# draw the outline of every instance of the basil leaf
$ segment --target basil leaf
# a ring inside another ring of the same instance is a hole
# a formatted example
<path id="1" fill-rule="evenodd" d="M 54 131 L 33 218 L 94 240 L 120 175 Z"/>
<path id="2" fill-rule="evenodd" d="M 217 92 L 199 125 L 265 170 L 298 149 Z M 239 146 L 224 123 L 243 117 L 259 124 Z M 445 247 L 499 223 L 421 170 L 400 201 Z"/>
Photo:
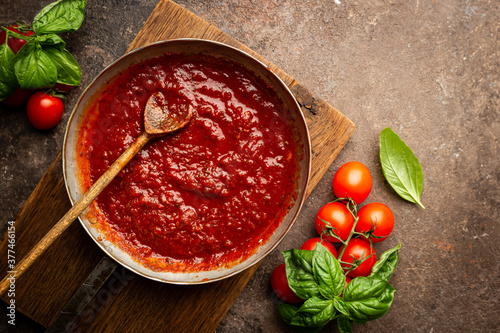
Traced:
<path id="1" fill-rule="evenodd" d="M 337 296 L 337 297 L 334 298 L 334 305 L 337 310 L 344 315 L 350 317 L 350 315 L 348 307 L 347 307 L 345 302 L 342 297 Z"/>
<path id="2" fill-rule="evenodd" d="M 399 258 L 399 254 L 398 252 L 401 247 L 401 244 L 396 245 L 398 246 L 386 251 L 381 255 L 379 259 L 374 265 L 372 269 L 372 273 L 368 277 L 378 278 L 387 281 L 389 280 L 396 268 Z"/>
<path id="3" fill-rule="evenodd" d="M 60 50 L 54 47 L 49 46 L 44 48 L 44 50 L 48 56 L 52 59 L 57 68 L 57 83 L 75 86 L 79 85 L 81 81 L 81 71 L 80 67 L 77 62 L 71 54 L 66 49 Z"/>
<path id="4" fill-rule="evenodd" d="M 279 303 L 277 306 L 278 311 L 283 320 L 288 324 L 291 324 L 292 319 L 295 315 L 299 308 L 296 307 L 287 303 Z"/>
<path id="5" fill-rule="evenodd" d="M 312 266 L 313 272 L 315 279 L 318 283 L 319 291 L 324 298 L 330 299 L 341 294 L 344 288 L 346 279 L 340 264 L 330 251 L 327 250 L 322 244 L 318 243 L 313 253 Z"/>
<path id="6" fill-rule="evenodd" d="M 313 264 L 313 251 L 305 250 L 301 250 L 293 249 L 292 253 L 292 257 L 295 263 L 300 266 L 307 272 L 312 274 L 313 272 L 312 266 Z"/>
<path id="7" fill-rule="evenodd" d="M 337 323 L 339 330 L 340 333 L 351 333 L 353 329 L 353 321 L 348 318 L 344 315 L 340 315 L 337 319 Z"/>
<path id="8" fill-rule="evenodd" d="M 291 323 L 292 319 L 295 315 L 299 309 L 299 308 L 296 307 L 292 305 L 285 303 L 280 303 L 276 306 L 278 307 L 278 311 L 285 322 L 293 327 L 293 331 L 297 333 L 318 333 L 325 326 L 313 327 L 304 327 L 293 325 Z"/>
<path id="9" fill-rule="evenodd" d="M 313 326 L 321 326 L 325 325 L 334 318 L 337 312 L 333 304 L 333 300 L 326 300 L 319 297 L 314 296 L 305 301 L 292 319 L 291 324 L 299 326 L 309 327 Z"/>
<path id="10" fill-rule="evenodd" d="M 86 1 L 84 0 L 59 0 L 52 3 L 43 8 L 35 17 L 33 23 L 33 29 L 36 34 L 44 34 L 55 33 L 72 32 L 78 30 L 84 20 L 84 16 Z"/>
<path id="11" fill-rule="evenodd" d="M 425 209 L 420 200 L 423 184 L 423 174 L 422 167 L 412 151 L 397 134 L 387 127 L 380 133 L 380 159 L 383 173 L 385 178 L 396 192 L 405 200 L 418 204 Z"/>
<path id="12" fill-rule="evenodd" d="M 378 319 L 387 313 L 393 301 L 395 289 L 385 280 L 368 277 L 357 277 L 350 282 L 344 291 L 343 298 L 346 306 L 349 311 L 351 317 L 356 323 L 363 324 L 370 320 Z"/>
<path id="13" fill-rule="evenodd" d="M 61 51 L 65 49 L 66 44 L 64 40 L 62 38 L 55 34 L 45 34 L 36 37 L 36 41 L 40 43 L 42 45 L 46 45 L 57 46 L 57 48 Z"/>
<path id="14" fill-rule="evenodd" d="M 9 48 L 7 43 L 3 43 L 5 44 L 0 45 L 0 101 L 12 95 L 16 91 L 18 84 L 15 74 L 14 67 L 14 61 L 15 53 Z"/>
<path id="15" fill-rule="evenodd" d="M 289 286 L 294 291 L 296 295 L 305 300 L 306 300 L 314 296 L 320 296 L 320 294 L 317 283 L 312 272 L 312 251 L 291 249 L 287 251 L 282 252 L 285 260 L 286 273 Z"/>
<path id="16" fill-rule="evenodd" d="M 42 88 L 53 87 L 57 80 L 57 68 L 50 56 L 45 53 L 40 44 L 35 41 L 30 41 L 19 51 L 14 60 L 15 61 L 14 66 L 16 76 L 21 89 L 38 89 Z"/>

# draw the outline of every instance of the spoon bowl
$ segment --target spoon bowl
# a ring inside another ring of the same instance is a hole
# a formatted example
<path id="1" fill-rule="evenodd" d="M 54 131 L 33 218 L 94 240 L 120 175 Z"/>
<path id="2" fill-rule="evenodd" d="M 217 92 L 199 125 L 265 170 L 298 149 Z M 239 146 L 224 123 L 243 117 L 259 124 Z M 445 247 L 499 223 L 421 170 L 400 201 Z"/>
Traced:
<path id="1" fill-rule="evenodd" d="M 157 136 L 162 136 L 182 128 L 188 124 L 193 114 L 193 107 L 188 103 L 181 103 L 173 105 L 168 105 L 164 95 L 162 92 L 156 92 L 151 95 L 146 105 L 144 113 L 144 122 L 145 132 L 152 136 L 159 137 Z"/>

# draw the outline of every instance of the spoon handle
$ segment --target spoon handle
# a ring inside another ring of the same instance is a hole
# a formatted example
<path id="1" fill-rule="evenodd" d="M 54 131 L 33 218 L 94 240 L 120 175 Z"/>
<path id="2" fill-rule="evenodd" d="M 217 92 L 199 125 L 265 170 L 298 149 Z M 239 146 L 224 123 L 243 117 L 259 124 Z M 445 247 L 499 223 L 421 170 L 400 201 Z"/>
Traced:
<path id="1" fill-rule="evenodd" d="M 109 168 L 73 206 L 51 229 L 31 250 L 15 267 L 15 279 L 19 278 L 24 272 L 64 231 L 102 191 L 137 153 L 152 137 L 147 133 L 143 132 L 122 154 Z M 0 296 L 6 292 L 10 285 L 9 276 L 5 276 L 0 283 Z"/>

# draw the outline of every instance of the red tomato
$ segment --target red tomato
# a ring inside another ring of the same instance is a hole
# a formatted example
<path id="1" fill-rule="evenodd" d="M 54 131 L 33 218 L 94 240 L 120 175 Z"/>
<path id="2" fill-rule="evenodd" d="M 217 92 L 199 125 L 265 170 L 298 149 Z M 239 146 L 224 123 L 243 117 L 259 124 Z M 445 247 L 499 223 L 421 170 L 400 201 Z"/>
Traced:
<path id="1" fill-rule="evenodd" d="M 32 95 L 28 101 L 27 108 L 27 115 L 30 122 L 36 129 L 45 130 L 54 127 L 61 119 L 63 113 L 64 107 L 62 100 L 58 97 L 52 96 L 42 91 L 39 91 Z"/>
<path id="2" fill-rule="evenodd" d="M 359 162 L 353 161 L 343 164 L 337 171 L 334 176 L 332 184 L 333 192 L 337 198 L 350 198 L 357 204 L 362 203 L 368 196 L 372 187 L 372 180 L 371 173 L 365 165 Z"/>
<path id="3" fill-rule="evenodd" d="M 349 236 L 354 223 L 354 218 L 345 205 L 340 202 L 331 202 L 323 206 L 318 212 L 316 216 L 315 225 L 318 234 L 323 236 L 328 241 L 336 243 L 341 242 L 330 234 L 334 233 L 343 240 L 346 240 Z M 326 229 L 327 233 L 323 233 Z"/>
<path id="4" fill-rule="evenodd" d="M 278 297 L 284 301 L 288 303 L 299 303 L 305 301 L 297 296 L 290 288 L 287 281 L 285 264 L 281 264 L 275 268 L 271 275 L 271 285 L 273 290 Z"/>
<path id="5" fill-rule="evenodd" d="M 352 279 L 351 277 L 347 276 L 346 277 L 346 281 L 344 289 L 346 288 L 348 284 Z"/>
<path id="6" fill-rule="evenodd" d="M 27 41 L 11 36 L 9 36 L 8 43 L 8 45 L 12 50 L 16 55 L 20 49 L 27 43 Z M 12 24 L 14 25 L 7 26 L 6 29 L 21 34 L 25 36 L 29 36 L 33 35 L 33 31 L 28 31 L 25 33 L 21 32 L 17 29 L 18 25 L 16 24 Z M 0 35 L 0 45 L 4 44 L 6 36 L 6 32 L 2 29 L 1 28 Z"/>
<path id="7" fill-rule="evenodd" d="M 337 258 L 337 251 L 334 245 L 330 242 L 324 239 L 321 239 L 321 237 L 315 237 L 308 240 L 302 245 L 300 249 L 305 250 L 309 250 L 313 251 L 316 247 L 316 243 L 320 243 L 332 253 L 335 258 Z"/>
<path id="8" fill-rule="evenodd" d="M 11 95 L 5 99 L 1 101 L 1 103 L 7 106 L 12 107 L 21 107 L 25 105 L 31 96 L 35 91 L 36 90 L 24 90 L 20 88 L 16 88 L 18 89 Z"/>
<path id="9" fill-rule="evenodd" d="M 375 237 L 371 237 L 372 243 L 378 243 L 384 241 L 392 233 L 394 226 L 394 216 L 389 207 L 382 203 L 369 203 L 360 209 L 358 213 L 359 220 L 356 225 L 355 230 L 358 232 L 368 232 Z M 377 237 L 384 237 L 382 238 L 375 238 Z"/>
<path id="10" fill-rule="evenodd" d="M 350 263 L 354 263 L 354 259 L 359 260 L 364 258 L 369 257 L 369 258 L 365 260 L 355 269 L 350 271 L 347 275 L 352 278 L 360 276 L 368 276 L 371 272 L 373 266 L 376 262 L 376 257 L 375 250 L 370 248 L 370 244 L 368 241 L 358 238 L 352 238 L 348 244 L 343 254 L 342 253 L 341 261 Z M 346 264 L 340 264 L 346 272 L 351 266 Z M 340 247 L 340 251 L 341 253 L 344 246 Z"/>

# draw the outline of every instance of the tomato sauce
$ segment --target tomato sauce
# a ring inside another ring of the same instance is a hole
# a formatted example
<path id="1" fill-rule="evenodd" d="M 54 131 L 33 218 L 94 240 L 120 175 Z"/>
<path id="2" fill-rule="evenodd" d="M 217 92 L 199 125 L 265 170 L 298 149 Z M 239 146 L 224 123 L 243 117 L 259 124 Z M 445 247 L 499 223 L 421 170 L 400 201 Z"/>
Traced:
<path id="1" fill-rule="evenodd" d="M 93 209 L 97 226 L 104 236 L 145 266 L 157 271 L 192 272 L 231 266 L 247 258 L 266 242 L 281 222 L 296 194 L 295 186 L 298 177 L 297 148 L 283 104 L 269 85 L 242 66 L 228 60 L 199 55 L 168 54 L 131 67 L 109 84 L 88 110 L 80 125 L 78 163 L 84 187 L 89 188 L 134 140 L 143 130 L 143 111 L 150 94 L 160 90 L 172 104 L 181 99 L 193 105 L 194 116 L 185 128 L 175 133 L 148 143 L 94 201 Z"/>

